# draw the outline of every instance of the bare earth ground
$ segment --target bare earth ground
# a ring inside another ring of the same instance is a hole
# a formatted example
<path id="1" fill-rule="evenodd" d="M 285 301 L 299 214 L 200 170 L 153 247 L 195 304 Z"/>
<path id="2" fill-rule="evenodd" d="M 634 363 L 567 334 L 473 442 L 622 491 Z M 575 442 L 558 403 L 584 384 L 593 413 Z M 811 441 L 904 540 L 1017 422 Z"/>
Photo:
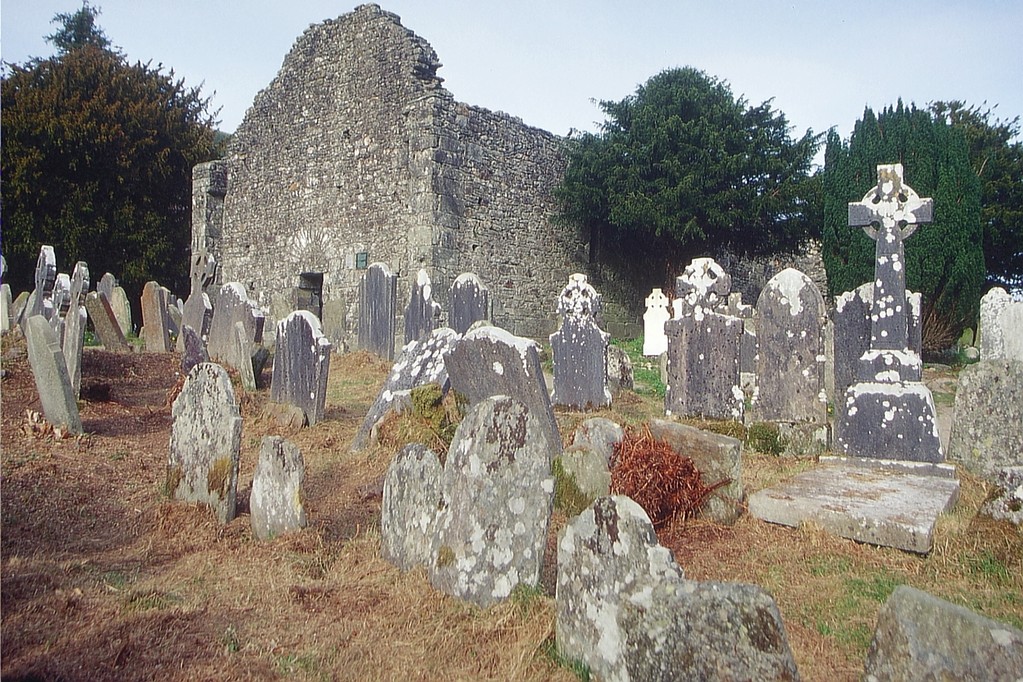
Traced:
<path id="1" fill-rule="evenodd" d="M 573 680 L 577 675 L 553 655 L 554 601 L 544 590 L 523 590 L 507 603 L 483 610 L 434 592 L 421 570 L 403 574 L 379 557 L 379 481 L 394 453 L 381 447 L 351 455 L 347 447 L 390 366 L 363 353 L 333 356 L 325 422 L 299 431 L 285 431 L 264 412 L 266 390 L 247 395 L 236 385 L 244 420 L 238 519 L 220 527 L 207 509 L 169 501 L 163 491 L 170 427 L 170 400 L 180 382 L 179 355 L 118 355 L 87 348 L 83 360 L 83 438 L 61 440 L 27 414 L 40 408 L 22 340 L 3 337 L 0 391 L 0 528 L 3 679 L 190 679 Z M 1019 627 L 1023 625 L 1023 537 L 1018 529 L 975 517 L 986 490 L 980 482 L 965 476 L 960 504 L 939 522 L 934 552 L 927 558 L 832 538 L 809 526 L 796 530 L 772 526 L 745 516 L 732 528 L 697 521 L 667 529 L 661 535 L 691 579 L 755 582 L 776 596 L 803 679 L 836 681 L 858 679 L 879 606 L 898 583 L 911 584 Z M 297 534 L 259 543 L 249 529 L 248 495 L 261 437 L 279 432 L 300 446 L 306 463 L 305 501 L 311 527 Z M 813 464 L 750 453 L 744 465 L 748 493 Z M 630 424 L 660 414 L 660 400 L 627 392 L 603 415 Z M 559 412 L 566 436 L 585 415 Z M 542 581 L 549 592 L 556 568 L 550 561 Z M 556 512 L 550 541 L 566 519 Z"/>

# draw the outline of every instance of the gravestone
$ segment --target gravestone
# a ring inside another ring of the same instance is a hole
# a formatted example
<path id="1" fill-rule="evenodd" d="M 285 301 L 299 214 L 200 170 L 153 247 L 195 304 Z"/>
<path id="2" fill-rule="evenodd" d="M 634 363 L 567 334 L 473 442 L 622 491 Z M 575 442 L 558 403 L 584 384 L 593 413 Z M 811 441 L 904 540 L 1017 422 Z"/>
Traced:
<path id="1" fill-rule="evenodd" d="M 86 295 L 85 306 L 97 337 L 104 349 L 113 352 L 131 352 L 131 348 L 128 344 L 111 307 L 105 296 L 101 293 L 93 291 Z"/>
<path id="2" fill-rule="evenodd" d="M 660 288 L 654 288 L 651 293 L 645 300 L 646 310 L 643 316 L 644 324 L 644 335 L 643 356 L 659 356 L 667 350 L 667 338 L 664 331 L 664 325 L 671 317 L 669 310 L 670 301 Z"/>
<path id="3" fill-rule="evenodd" d="M 277 324 L 277 340 L 274 360 L 270 399 L 275 402 L 295 406 L 302 410 L 309 425 L 315 424 L 323 418 L 331 348 L 329 341 L 321 333 L 318 319 L 310 311 L 301 310 L 293 312 Z"/>
<path id="4" fill-rule="evenodd" d="M 406 344 L 392 368 L 380 392 L 369 409 L 365 418 L 351 445 L 353 451 L 361 450 L 369 444 L 373 428 L 387 414 L 396 398 L 403 393 L 413 388 L 431 383 L 437 383 L 445 393 L 450 385 L 443 355 L 453 348 L 459 337 L 452 329 L 442 328 L 433 331 L 427 338 Z"/>
<path id="5" fill-rule="evenodd" d="M 433 300 L 431 280 L 426 270 L 419 269 L 416 282 L 412 288 L 410 301 L 404 313 L 405 339 L 405 344 L 422 339 L 429 335 L 433 330 L 440 313 L 440 305 Z"/>
<path id="6" fill-rule="evenodd" d="M 1023 466 L 1006 466 L 997 470 L 995 474 L 992 489 L 978 513 L 999 520 L 1006 520 L 1018 527 L 1023 527 Z"/>
<path id="7" fill-rule="evenodd" d="M 720 312 L 727 305 L 731 287 L 731 278 L 713 258 L 697 258 L 692 260 L 675 282 L 675 297 L 672 303 L 674 319 L 692 314 L 696 308 Z"/>
<path id="8" fill-rule="evenodd" d="M 285 533 L 298 531 L 307 526 L 306 514 L 303 504 L 302 488 L 305 470 L 303 458 L 297 446 L 279 436 L 267 436 L 262 439 L 258 462 L 253 477 L 249 504 L 250 510 L 250 523 L 255 536 L 261 540 L 268 540 Z"/>
<path id="9" fill-rule="evenodd" d="M 144 286 L 141 299 L 141 305 L 143 324 L 143 338 L 145 349 L 148 352 L 162 353 L 171 351 L 170 338 L 170 322 L 168 310 L 168 299 L 166 295 L 166 290 L 154 281 L 149 281 Z"/>
<path id="10" fill-rule="evenodd" d="M 255 347 L 262 343 L 265 315 L 254 300 L 249 298 L 243 285 L 237 282 L 231 282 L 221 287 L 212 316 L 207 344 L 207 351 L 211 360 L 239 370 L 244 362 L 251 362 L 251 353 L 246 357 L 239 357 L 235 323 L 240 322 L 244 325 L 246 338 Z"/>
<path id="11" fill-rule="evenodd" d="M 562 316 L 561 326 L 549 339 L 552 347 L 554 376 L 552 402 L 557 405 L 585 411 L 610 405 L 611 399 L 607 378 L 607 352 L 610 336 L 599 328 L 595 318 L 602 306 L 601 297 L 587 281 L 586 274 L 573 274 L 559 296 L 557 306 L 557 313 Z"/>
<path id="12" fill-rule="evenodd" d="M 181 336 L 183 340 L 184 345 L 181 362 L 181 369 L 184 374 L 188 374 L 193 367 L 204 362 L 210 362 L 205 345 L 199 335 L 191 326 L 185 325 L 182 330 Z"/>
<path id="13" fill-rule="evenodd" d="M 235 325 L 235 331 L 236 347 L 232 364 L 237 368 L 242 389 L 249 392 L 255 391 L 257 387 L 252 358 L 254 351 L 243 322 L 237 321 Z M 261 362 L 260 369 L 264 366 Z"/>
<path id="14" fill-rule="evenodd" d="M 225 524 L 233 519 L 236 513 L 236 495 L 242 427 L 242 421 L 229 377 L 225 369 L 215 363 L 204 363 L 195 366 L 187 376 L 181 391 L 172 406 L 172 425 L 166 483 L 166 490 L 175 499 L 188 502 L 198 502 L 210 505 L 220 522 Z"/>
<path id="15" fill-rule="evenodd" d="M 385 475 L 381 508 L 381 553 L 382 557 L 403 571 L 430 564 L 431 548 L 436 530 L 437 509 L 443 499 L 442 490 L 443 468 L 436 454 L 421 444 L 408 444 L 392 460 Z"/>
<path id="16" fill-rule="evenodd" d="M 982 297 L 980 305 L 979 345 L 980 357 L 986 360 L 1010 359 L 1023 361 L 1023 301 L 1013 301 L 1012 297 L 1002 288 L 995 287 Z"/>
<path id="17" fill-rule="evenodd" d="M 14 309 L 11 289 L 7 281 L 0 283 L 0 333 L 8 333 L 12 327 L 12 318 Z"/>
<path id="18" fill-rule="evenodd" d="M 11 329 L 15 326 L 21 326 L 24 319 L 24 314 L 28 307 L 31 296 L 31 292 L 23 291 L 15 298 L 12 304 L 11 315 Z"/>
<path id="19" fill-rule="evenodd" d="M 96 286 L 96 291 L 105 294 L 109 302 L 113 300 L 113 290 L 118 286 L 118 282 L 112 273 L 107 272 L 101 277 Z"/>
<path id="20" fill-rule="evenodd" d="M 115 286 L 112 291 L 112 297 L 108 301 L 114 317 L 122 334 L 126 337 L 134 331 L 130 302 L 124 289 L 119 286 Z"/>
<path id="21" fill-rule="evenodd" d="M 480 327 L 464 335 L 444 357 L 444 363 L 453 389 L 466 396 L 471 406 L 498 394 L 510 396 L 526 404 L 530 411 L 544 422 L 551 440 L 560 454 L 561 440 L 540 363 L 538 345 L 532 340 L 516 336 L 498 327 Z"/>
<path id="22" fill-rule="evenodd" d="M 758 343 L 757 366 L 757 390 L 754 408 L 757 420 L 824 424 L 827 419 L 827 407 L 824 389 L 824 345 L 823 326 L 826 314 L 823 297 L 812 280 L 803 273 L 788 267 L 770 279 L 762 290 L 756 306 Z"/>
<path id="23" fill-rule="evenodd" d="M 65 318 L 71 304 L 71 283 L 70 276 L 65 273 L 59 273 L 55 279 L 53 291 L 51 293 L 51 299 L 53 306 L 53 314 L 50 320 L 51 326 L 54 330 L 59 344 L 63 346 Z"/>
<path id="24" fill-rule="evenodd" d="M 65 317 L 65 326 L 63 344 L 62 348 L 70 377 L 72 382 L 73 392 L 76 398 L 80 395 L 81 379 L 81 367 L 84 338 L 88 317 L 84 304 L 90 284 L 89 271 L 87 265 L 84 261 L 78 261 L 74 268 L 69 295 L 69 307 Z"/>
<path id="25" fill-rule="evenodd" d="M 73 388 L 62 351 L 57 341 L 56 334 L 44 316 L 38 314 L 29 317 L 24 326 L 29 360 L 45 418 L 55 428 L 71 434 L 78 435 L 84 433 Z"/>
<path id="26" fill-rule="evenodd" d="M 370 265 L 360 284 L 359 293 L 360 297 L 358 339 L 358 348 L 367 350 L 384 359 L 393 360 L 395 335 L 396 315 L 397 275 L 391 273 L 387 265 L 383 263 L 375 263 Z"/>
<path id="27" fill-rule="evenodd" d="M 449 293 L 450 311 L 449 315 L 451 328 L 457 333 L 461 335 L 465 334 L 476 321 L 491 319 L 491 303 L 489 290 L 474 273 L 463 273 L 456 278 Z"/>
<path id="28" fill-rule="evenodd" d="M 35 315 L 42 315 L 47 321 L 53 317 L 53 307 L 51 296 L 57 275 L 56 259 L 53 247 L 48 245 L 41 245 L 35 271 L 35 286 L 22 313 L 20 320 L 23 330 L 25 321 Z"/>
<path id="29" fill-rule="evenodd" d="M 902 164 L 878 165 L 878 184 L 859 202 L 849 204 L 849 224 L 863 228 L 876 243 L 874 290 L 872 302 L 870 348 L 860 359 L 856 382 L 846 390 L 845 399 L 836 403 L 836 450 L 851 456 L 868 458 L 940 462 L 943 458 L 932 394 L 921 381 L 922 365 L 920 356 L 909 348 L 909 313 L 906 297 L 903 240 L 909 237 L 920 223 L 931 222 L 932 200 L 920 198 L 903 180 Z"/>
<path id="30" fill-rule="evenodd" d="M 947 457 L 974 473 L 990 480 L 1005 466 L 1023 466 L 1023 361 L 1009 360 L 982 360 L 963 368 L 959 374 Z"/>
<path id="31" fill-rule="evenodd" d="M 207 254 L 205 250 L 201 250 L 192 257 L 190 265 L 190 293 L 184 304 L 182 312 L 181 327 L 190 326 L 201 340 L 207 339 L 214 310 L 205 289 L 213 282 L 216 272 L 216 263 L 213 257 Z M 184 351 L 184 334 L 179 334 L 176 345 L 176 349 L 179 353 Z"/>
<path id="32" fill-rule="evenodd" d="M 536 414 L 523 403 L 509 396 L 495 396 L 474 405 L 459 425 L 449 448 L 442 478 L 443 498 L 439 505 L 429 567 L 431 584 L 446 593 L 485 607 L 508 598 L 516 585 L 536 585 L 539 580 L 553 504 L 554 484 L 550 465 L 556 452 L 542 413 Z"/>
<path id="33" fill-rule="evenodd" d="M 612 395 L 618 395 L 625 391 L 632 391 L 635 387 L 635 381 L 633 364 L 627 352 L 613 344 L 608 344 L 606 350 L 607 383 Z"/>
<path id="34" fill-rule="evenodd" d="M 573 436 L 572 444 L 585 446 L 601 454 L 607 465 L 611 466 L 614 462 L 614 454 L 615 446 L 624 440 L 624 430 L 620 425 L 608 419 L 600 417 L 594 417 L 585 420 L 578 426 Z"/>

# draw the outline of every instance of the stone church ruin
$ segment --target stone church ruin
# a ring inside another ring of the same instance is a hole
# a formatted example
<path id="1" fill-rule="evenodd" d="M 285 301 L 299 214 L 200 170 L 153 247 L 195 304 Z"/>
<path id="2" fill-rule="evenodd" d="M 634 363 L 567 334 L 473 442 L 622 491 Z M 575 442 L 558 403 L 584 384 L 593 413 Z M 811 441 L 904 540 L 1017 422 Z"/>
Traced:
<path id="1" fill-rule="evenodd" d="M 269 308 L 274 296 L 286 295 L 289 306 L 319 313 L 329 300 L 345 300 L 350 338 L 359 283 L 370 263 L 384 263 L 399 276 L 398 300 L 406 300 L 420 268 L 427 271 L 446 320 L 450 287 L 459 274 L 474 271 L 493 293 L 493 321 L 516 334 L 540 339 L 555 328 L 551 303 L 571 273 L 586 272 L 586 244 L 575 230 L 553 224 L 556 205 L 553 195 L 567 164 L 563 138 L 527 125 L 513 117 L 456 101 L 436 73 L 441 64 L 431 45 L 401 25 L 399 17 L 368 3 L 334 20 L 311 26 L 296 42 L 275 79 L 258 94 L 229 145 L 225 159 L 196 166 L 193 177 L 193 252 L 205 249 L 220 263 L 219 282 L 239 281 L 260 304 Z"/>

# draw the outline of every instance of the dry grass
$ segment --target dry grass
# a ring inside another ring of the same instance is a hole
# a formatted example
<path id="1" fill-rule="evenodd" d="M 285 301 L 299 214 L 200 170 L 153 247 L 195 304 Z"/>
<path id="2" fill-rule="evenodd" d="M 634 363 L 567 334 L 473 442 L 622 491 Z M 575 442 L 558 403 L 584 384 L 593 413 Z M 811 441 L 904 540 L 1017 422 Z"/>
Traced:
<path id="1" fill-rule="evenodd" d="M 434 591 L 420 570 L 403 574 L 379 557 L 379 482 L 395 449 L 377 447 L 352 455 L 347 447 L 390 367 L 363 352 L 333 357 L 325 420 L 314 427 L 286 432 L 264 410 L 265 390 L 240 397 L 244 423 L 238 518 L 222 527 L 206 509 L 168 501 L 162 492 L 170 424 L 166 395 L 178 383 L 174 355 L 118 357 L 87 350 L 86 373 L 109 388 L 110 401 L 81 402 L 88 437 L 59 440 L 25 426 L 25 409 L 39 409 L 22 347 L 5 336 L 3 352 L 2 415 L 2 673 L 4 679 L 357 679 L 572 680 L 576 675 L 553 662 L 553 534 L 540 590 L 519 590 L 510 602 L 488 609 L 472 607 Z M 961 502 L 939 525 L 934 553 L 925 558 L 836 539 L 808 526 L 795 531 L 744 517 L 732 528 L 696 520 L 664 527 L 660 534 L 690 578 L 752 582 L 766 587 L 778 601 L 803 679 L 857 679 L 879 605 L 897 583 L 911 584 L 1018 626 L 1023 625 L 1023 541 L 1018 530 L 974 516 L 985 493 L 983 484 L 964 476 Z M 248 494 L 262 436 L 280 432 L 300 446 L 307 465 L 305 493 L 310 528 L 266 543 L 255 540 L 248 525 Z M 809 463 L 747 453 L 743 480 L 749 492 L 805 468 Z M 632 424 L 662 414 L 658 399 L 627 394 L 600 415 Z M 566 441 L 586 414 L 558 413 Z M 556 512 L 551 533 L 568 521 Z"/>

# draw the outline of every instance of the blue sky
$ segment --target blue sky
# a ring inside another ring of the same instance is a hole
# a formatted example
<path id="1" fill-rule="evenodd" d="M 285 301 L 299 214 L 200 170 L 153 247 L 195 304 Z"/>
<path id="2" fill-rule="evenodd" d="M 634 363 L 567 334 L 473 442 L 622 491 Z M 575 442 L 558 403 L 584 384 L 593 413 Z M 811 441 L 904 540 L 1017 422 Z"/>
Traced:
<path id="1" fill-rule="evenodd" d="M 730 83 L 733 92 L 754 104 L 773 98 L 773 106 L 786 114 L 796 137 L 809 128 L 820 133 L 833 126 L 846 138 L 866 105 L 878 110 L 901 99 L 921 105 L 942 98 L 1000 105 L 995 111 L 1002 119 L 1023 115 L 1023 1 L 987 0 L 877 2 L 873 0 L 775 2 L 771 0 L 621 2 L 617 0 L 504 0 L 395 0 L 378 4 L 401 16 L 404 25 L 431 43 L 444 65 L 438 73 L 457 100 L 518 116 L 527 123 L 563 135 L 572 128 L 593 131 L 603 116 L 593 100 L 619 100 L 660 70 L 691 65 Z M 130 58 L 169 66 L 190 85 L 204 84 L 203 90 L 221 110 L 221 130 L 234 131 L 257 92 L 271 81 L 297 37 L 310 25 L 354 9 L 355 3 L 318 0 L 93 0 L 102 12 L 98 21 L 110 39 Z M 53 53 L 42 37 L 55 29 L 49 20 L 58 12 L 74 12 L 81 4 L 75 0 L 0 0 L 0 57 L 10 63 Z"/>

